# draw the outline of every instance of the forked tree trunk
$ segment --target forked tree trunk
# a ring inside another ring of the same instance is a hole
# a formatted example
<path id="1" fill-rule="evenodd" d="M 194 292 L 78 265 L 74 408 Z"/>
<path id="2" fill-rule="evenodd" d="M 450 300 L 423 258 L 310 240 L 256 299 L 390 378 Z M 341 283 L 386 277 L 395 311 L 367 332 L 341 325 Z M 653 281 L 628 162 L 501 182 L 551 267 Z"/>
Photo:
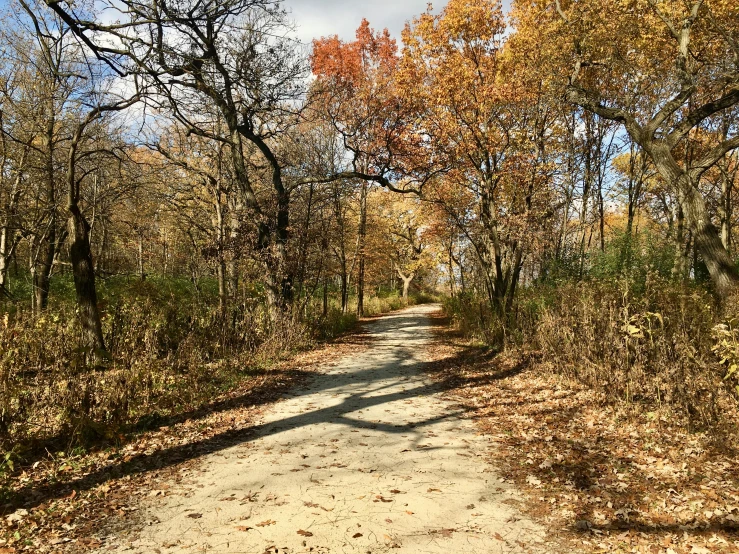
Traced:
<path id="1" fill-rule="evenodd" d="M 412 282 L 415 276 L 414 271 L 406 275 L 399 269 L 397 271 L 399 276 L 403 282 L 403 288 L 402 297 L 404 301 L 408 300 L 409 289 Z"/>
<path id="2" fill-rule="evenodd" d="M 660 144 L 652 146 L 649 152 L 659 172 L 679 193 L 687 224 L 691 231 L 695 242 L 695 248 L 708 269 L 715 290 L 720 298 L 727 298 L 735 293 L 739 283 L 739 274 L 727 250 L 723 245 L 717 228 L 713 225 L 704 200 L 700 193 L 690 180 L 690 176 L 677 164 L 666 146 Z"/>

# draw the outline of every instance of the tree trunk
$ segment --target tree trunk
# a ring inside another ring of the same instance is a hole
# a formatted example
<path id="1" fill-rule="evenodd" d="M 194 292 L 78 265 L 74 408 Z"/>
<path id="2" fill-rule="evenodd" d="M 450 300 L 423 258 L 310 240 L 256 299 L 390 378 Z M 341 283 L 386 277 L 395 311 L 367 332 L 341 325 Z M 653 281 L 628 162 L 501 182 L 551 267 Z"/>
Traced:
<path id="1" fill-rule="evenodd" d="M 675 214 L 674 219 L 675 221 L 673 238 L 675 243 L 675 260 L 672 273 L 674 277 L 682 281 L 686 278 L 686 262 L 685 239 L 685 229 L 684 214 L 681 203 L 678 201 L 675 207 Z"/>
<path id="2" fill-rule="evenodd" d="M 105 347 L 97 299 L 94 268 L 89 239 L 89 225 L 77 205 L 70 206 L 69 233 L 72 240 L 70 248 L 70 258 L 72 265 L 79 315 L 83 336 L 83 344 L 92 350 L 92 359 L 99 360 L 101 355 L 105 351 Z"/>
<path id="3" fill-rule="evenodd" d="M 708 269 L 715 290 L 718 296 L 723 299 L 727 298 L 734 293 L 739 285 L 739 274 L 727 250 L 723 245 L 718 231 L 711 221 L 704 199 L 691 181 L 689 176 L 676 162 L 665 145 L 651 145 L 650 153 L 657 169 L 668 182 L 673 184 L 674 189 L 678 191 L 687 223 L 692 233 L 697 251 Z"/>
<path id="4" fill-rule="evenodd" d="M 359 258 L 358 270 L 357 293 L 357 316 L 361 318 L 363 316 L 364 302 L 365 274 L 365 246 L 366 234 L 367 212 L 367 203 L 368 185 L 366 181 L 362 181 L 360 196 L 360 211 L 359 234 L 358 254 Z"/>
<path id="5" fill-rule="evenodd" d="M 7 278 L 10 257 L 9 238 L 9 229 L 7 224 L 4 224 L 0 230 L 0 295 L 8 293 Z"/>
<path id="6" fill-rule="evenodd" d="M 146 276 L 144 268 L 144 258 L 143 237 L 143 233 L 139 231 L 137 244 L 138 264 L 138 268 L 139 278 L 141 282 L 145 281 Z"/>
<path id="7" fill-rule="evenodd" d="M 33 275 L 33 289 L 35 313 L 39 313 L 47 309 L 50 284 L 51 272 L 56 251 L 56 215 L 52 214 L 49 224 L 49 229 L 45 236 L 41 238 L 38 247 L 38 255 L 35 261 Z"/>
<path id="8" fill-rule="evenodd" d="M 225 319 L 227 312 L 228 287 L 227 284 L 227 266 L 222 252 L 220 251 L 217 268 L 217 276 L 219 296 L 219 310 L 221 317 Z"/>
<path id="9" fill-rule="evenodd" d="M 324 318 L 328 316 L 328 276 L 325 276 L 323 283 L 323 299 L 322 314 Z"/>
<path id="10" fill-rule="evenodd" d="M 721 237 L 723 246 L 730 255 L 732 248 L 732 234 L 731 221 L 733 216 L 732 195 L 733 183 L 728 172 L 722 168 L 722 195 L 721 199 L 722 203 L 721 216 Z"/>
<path id="11" fill-rule="evenodd" d="M 455 276 L 454 272 L 453 249 L 454 244 L 451 240 L 450 242 L 448 254 L 449 279 L 450 291 L 450 295 L 453 299 L 455 296 Z"/>
<path id="12" fill-rule="evenodd" d="M 348 310 L 348 277 L 346 269 L 346 264 L 344 261 L 342 264 L 342 271 L 340 277 L 340 286 L 341 304 L 341 308 L 342 314 L 346 314 Z"/>
<path id="13" fill-rule="evenodd" d="M 403 293 L 402 297 L 404 302 L 407 302 L 408 298 L 409 290 L 411 283 L 415 276 L 415 273 L 413 272 L 406 276 L 399 268 L 397 271 L 399 276 L 403 282 Z"/>

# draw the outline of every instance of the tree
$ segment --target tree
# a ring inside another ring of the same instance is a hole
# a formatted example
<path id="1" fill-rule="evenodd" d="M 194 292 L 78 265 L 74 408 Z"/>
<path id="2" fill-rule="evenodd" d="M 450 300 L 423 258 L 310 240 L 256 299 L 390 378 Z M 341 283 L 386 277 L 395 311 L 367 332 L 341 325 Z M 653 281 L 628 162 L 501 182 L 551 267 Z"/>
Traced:
<path id="1" fill-rule="evenodd" d="M 722 160 L 727 153 L 739 146 L 739 136 L 733 132 L 693 158 L 684 156 L 686 143 L 699 128 L 712 128 L 721 115 L 739 104 L 739 70 L 735 61 L 739 53 L 739 9 L 735 2 L 694 0 L 685 4 L 661 0 L 618 1 L 610 3 L 605 18 L 602 2 L 567 2 L 559 0 L 544 3 L 517 1 L 517 32 L 539 37 L 539 44 L 551 57 L 558 71 L 569 76 L 562 84 L 568 100 L 603 118 L 621 123 L 633 141 L 641 147 L 663 177 L 676 191 L 699 254 L 706 264 L 718 296 L 725 298 L 739 286 L 739 276 L 712 220 L 699 185 L 704 173 Z M 554 41 L 551 37 L 563 37 L 562 41 Z"/>
<path id="2" fill-rule="evenodd" d="M 505 21 L 499 1 L 451 0 L 439 15 L 429 11 L 406 27 L 399 81 L 403 96 L 412 107 L 417 136 L 425 137 L 428 163 L 444 169 L 444 178 L 434 179 L 424 191 L 424 197 L 444 206 L 474 247 L 485 285 L 486 296 L 492 310 L 501 315 L 510 312 L 526 251 L 531 246 L 538 219 L 548 211 L 540 209 L 548 198 L 548 176 L 545 170 L 546 151 L 544 141 L 552 123 L 551 110 L 545 102 L 543 87 L 530 88 L 525 79 L 518 79 L 516 61 L 504 53 Z M 449 193 L 457 188 L 466 189 L 465 194 Z M 475 213 L 474 223 L 468 221 L 468 213 Z"/>
<path id="3" fill-rule="evenodd" d="M 72 4 L 47 0 L 47 4 L 67 22 L 84 43 L 121 75 L 137 75 L 155 89 L 158 96 L 149 96 L 147 101 L 168 110 L 189 132 L 216 140 L 228 146 L 234 177 L 257 234 L 254 241 L 266 269 L 266 288 L 274 318 L 289 307 L 293 298 L 293 277 L 286 262 L 290 230 L 290 191 L 283 174 L 284 165 L 276 153 L 276 144 L 288 128 L 297 122 L 305 68 L 296 43 L 288 37 L 290 26 L 278 2 L 270 0 L 221 0 L 205 3 L 194 0 L 148 4 L 133 0 L 111 3 L 110 9 L 121 14 L 121 23 L 106 25 L 79 15 Z M 250 160 L 252 156 L 260 157 L 265 179 L 271 188 L 271 195 L 265 199 L 256 191 Z M 204 103 L 214 108 L 223 122 L 223 128 L 215 135 L 201 108 Z"/>

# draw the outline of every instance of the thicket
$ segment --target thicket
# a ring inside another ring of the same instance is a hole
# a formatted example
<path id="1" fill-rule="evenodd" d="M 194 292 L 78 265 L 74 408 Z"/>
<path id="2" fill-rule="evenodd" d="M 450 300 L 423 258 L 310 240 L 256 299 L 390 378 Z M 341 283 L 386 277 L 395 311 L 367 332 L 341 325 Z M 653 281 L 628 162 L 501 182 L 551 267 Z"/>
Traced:
<path id="1" fill-rule="evenodd" d="M 447 312 L 466 335 L 498 348 L 519 349 L 536 356 L 535 368 L 573 379 L 602 392 L 608 400 L 626 403 L 638 410 L 648 412 L 662 408 L 669 409 L 689 427 L 719 430 L 733 429 L 736 423 L 736 408 L 739 397 L 739 306 L 730 302 L 720 305 L 700 277 L 700 260 L 692 272 L 693 280 L 674 279 L 673 274 L 675 258 L 673 249 L 648 232 L 628 240 L 622 235 L 608 242 L 604 251 L 593 254 L 584 275 L 578 275 L 578 265 L 563 263 L 522 288 L 511 313 L 504 320 L 489 311 L 487 304 L 472 294 L 460 295 L 445 302 Z"/>

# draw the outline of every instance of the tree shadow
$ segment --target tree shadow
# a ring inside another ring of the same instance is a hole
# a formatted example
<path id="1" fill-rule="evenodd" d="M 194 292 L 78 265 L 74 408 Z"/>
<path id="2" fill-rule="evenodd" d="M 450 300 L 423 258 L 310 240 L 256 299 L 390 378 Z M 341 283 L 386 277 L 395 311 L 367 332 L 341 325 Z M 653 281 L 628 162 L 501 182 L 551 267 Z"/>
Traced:
<path id="1" fill-rule="evenodd" d="M 222 398 L 203 403 L 192 409 L 163 415 L 156 411 L 145 414 L 115 430 L 115 434 L 128 437 L 177 425 L 188 421 L 201 419 L 214 413 L 248 407 L 257 407 L 276 401 L 296 386 L 313 376 L 315 372 L 296 369 L 247 369 L 242 373 L 246 379 L 242 387 L 246 389 L 242 394 L 229 394 Z M 23 461 L 25 466 L 29 466 L 40 460 L 47 459 L 50 452 L 67 452 L 81 440 L 73 428 L 68 428 L 54 435 L 30 441 L 24 444 Z M 366 346 L 370 340 L 364 324 L 350 334 L 336 339 L 333 343 L 348 346 Z M 92 452 L 119 445 L 119 441 L 103 434 L 97 434 L 85 438 L 84 446 Z M 255 385 L 253 380 L 266 376 L 272 377 L 261 384 Z"/>
<path id="2" fill-rule="evenodd" d="M 440 416 L 426 417 L 417 421 L 400 423 L 365 421 L 351 414 L 381 405 L 439 393 L 446 386 L 427 379 L 422 373 L 427 363 L 419 358 L 426 340 L 417 338 L 427 334 L 430 323 L 424 314 L 404 312 L 377 320 L 373 325 L 374 338 L 368 356 L 349 357 L 326 373 L 297 372 L 304 385 L 290 391 L 290 397 L 304 397 L 336 389 L 342 400 L 336 404 L 285 417 L 277 421 L 257 424 L 218 433 L 214 436 L 148 453 L 140 453 L 128 459 L 114 461 L 83 476 L 55 483 L 30 483 L 15 491 L 4 508 L 11 510 L 21 507 L 30 509 L 55 499 L 92 489 L 110 480 L 159 470 L 281 432 L 322 423 L 332 423 L 356 429 L 371 429 L 390 434 L 412 435 L 415 446 L 423 441 L 422 429 L 440 421 L 461 416 L 459 411 L 448 412 Z M 214 402 L 200 409 L 176 415 L 155 424 L 160 427 L 199 418 L 226 410 L 276 400 L 288 392 L 288 386 L 281 389 L 253 391 L 235 398 Z"/>

